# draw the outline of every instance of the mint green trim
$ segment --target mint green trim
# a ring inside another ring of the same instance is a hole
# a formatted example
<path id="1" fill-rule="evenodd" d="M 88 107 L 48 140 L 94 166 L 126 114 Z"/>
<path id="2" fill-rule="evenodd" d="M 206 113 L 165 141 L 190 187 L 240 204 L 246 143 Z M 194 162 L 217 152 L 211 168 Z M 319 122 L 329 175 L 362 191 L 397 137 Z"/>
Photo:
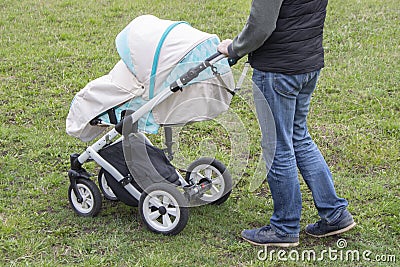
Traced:
<path id="1" fill-rule="evenodd" d="M 161 37 L 157 47 L 156 50 L 153 61 L 152 69 L 150 78 L 149 93 L 149 99 L 153 99 L 154 95 L 155 77 L 156 75 L 158 64 L 160 54 L 162 46 L 166 38 L 173 28 L 180 24 L 190 24 L 184 21 L 180 21 L 172 24 L 167 28 Z"/>

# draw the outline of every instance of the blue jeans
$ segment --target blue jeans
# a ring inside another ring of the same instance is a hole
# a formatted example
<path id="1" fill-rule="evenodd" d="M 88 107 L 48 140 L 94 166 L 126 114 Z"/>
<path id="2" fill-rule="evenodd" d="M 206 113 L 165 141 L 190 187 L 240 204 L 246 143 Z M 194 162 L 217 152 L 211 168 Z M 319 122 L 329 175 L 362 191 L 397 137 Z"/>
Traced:
<path id="1" fill-rule="evenodd" d="M 264 72 L 254 69 L 253 74 L 253 91 L 258 118 L 262 134 L 261 144 L 263 151 L 263 156 L 266 162 L 268 171 L 267 179 L 273 199 L 274 209 L 270 222 L 271 227 L 280 235 L 299 237 L 302 202 L 298 174 L 299 170 L 308 187 L 311 191 L 315 205 L 321 218 L 331 222 L 335 221 L 348 204 L 346 200 L 337 196 L 335 190 L 330 170 L 318 148 L 312 139 L 307 129 L 307 118 L 311 96 L 316 86 L 320 71 L 313 72 L 297 75 L 289 75 Z"/>

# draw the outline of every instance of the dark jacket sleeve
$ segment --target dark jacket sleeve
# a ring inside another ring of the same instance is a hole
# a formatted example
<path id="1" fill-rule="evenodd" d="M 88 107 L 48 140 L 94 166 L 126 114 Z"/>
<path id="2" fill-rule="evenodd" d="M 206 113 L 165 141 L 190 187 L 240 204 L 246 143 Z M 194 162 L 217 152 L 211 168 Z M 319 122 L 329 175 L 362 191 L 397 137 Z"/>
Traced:
<path id="1" fill-rule="evenodd" d="M 240 58 L 257 49 L 265 42 L 276 28 L 276 23 L 283 0 L 253 0 L 251 6 L 250 14 L 244 27 L 240 33 L 234 39 L 231 45 L 228 47 L 229 57 L 234 58 Z"/>

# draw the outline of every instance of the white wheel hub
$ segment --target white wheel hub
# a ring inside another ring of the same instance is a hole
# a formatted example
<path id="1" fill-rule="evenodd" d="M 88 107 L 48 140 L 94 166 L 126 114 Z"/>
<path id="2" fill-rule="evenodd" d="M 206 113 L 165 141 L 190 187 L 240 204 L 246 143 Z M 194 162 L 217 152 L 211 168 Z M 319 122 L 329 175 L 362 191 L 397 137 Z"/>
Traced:
<path id="1" fill-rule="evenodd" d="M 167 192 L 159 190 L 157 190 L 149 193 L 144 200 L 143 205 L 143 214 L 147 222 L 155 229 L 159 231 L 164 231 L 166 232 L 172 229 L 178 224 L 180 217 L 180 211 L 178 203 L 176 199 L 172 195 Z"/>
<path id="2" fill-rule="evenodd" d="M 75 191 L 71 190 L 71 197 L 72 203 L 78 212 L 83 213 L 88 213 L 92 210 L 94 202 L 94 197 L 91 191 L 86 185 L 82 184 L 77 184 L 77 187 L 82 197 L 82 202 L 80 203 L 78 202 L 77 197 L 74 192 Z"/>

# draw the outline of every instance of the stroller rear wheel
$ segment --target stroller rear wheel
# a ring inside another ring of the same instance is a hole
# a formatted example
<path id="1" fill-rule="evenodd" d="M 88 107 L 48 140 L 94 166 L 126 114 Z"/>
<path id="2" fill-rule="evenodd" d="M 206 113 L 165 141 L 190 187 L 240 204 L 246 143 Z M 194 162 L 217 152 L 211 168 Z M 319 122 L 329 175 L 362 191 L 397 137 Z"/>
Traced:
<path id="1" fill-rule="evenodd" d="M 201 205 L 204 204 L 214 204 L 219 205 L 223 203 L 228 199 L 232 189 L 232 179 L 231 175 L 223 163 L 213 158 L 206 157 L 202 157 L 192 162 L 188 167 L 185 179 L 188 183 L 198 185 L 207 181 L 210 185 L 208 190 L 203 193 L 196 201 L 195 204 Z"/>
<path id="2" fill-rule="evenodd" d="M 71 205 L 73 209 L 79 216 L 88 217 L 95 217 L 100 211 L 102 203 L 102 199 L 101 194 L 97 186 L 93 181 L 83 178 L 78 178 L 76 181 L 76 185 L 78 190 L 82 197 L 82 202 L 78 202 L 77 197 L 73 189 L 72 183 L 69 187 L 68 192 L 68 198 Z"/>
<path id="3" fill-rule="evenodd" d="M 142 192 L 139 203 L 139 210 L 142 220 L 149 230 L 166 235 L 175 235 L 181 232 L 185 227 L 188 221 L 189 213 L 188 202 L 181 192 L 173 185 L 164 183 L 157 183 L 150 186 Z"/>

